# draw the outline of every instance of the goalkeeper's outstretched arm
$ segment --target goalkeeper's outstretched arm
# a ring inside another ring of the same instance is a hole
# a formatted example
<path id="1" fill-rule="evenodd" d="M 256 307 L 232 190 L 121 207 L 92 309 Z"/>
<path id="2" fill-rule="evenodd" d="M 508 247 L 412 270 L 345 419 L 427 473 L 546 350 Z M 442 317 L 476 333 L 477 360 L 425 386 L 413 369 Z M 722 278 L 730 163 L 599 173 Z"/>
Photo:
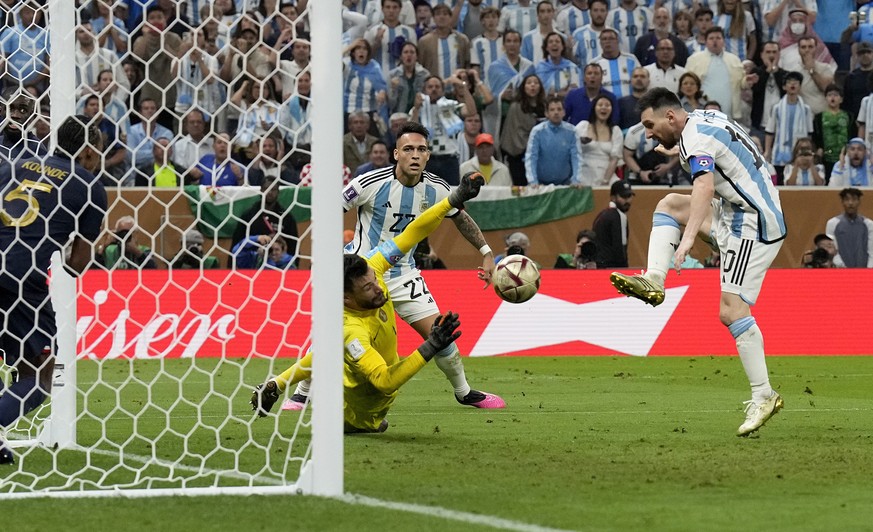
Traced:
<path id="1" fill-rule="evenodd" d="M 307 380 L 311 378 L 312 358 L 312 353 L 309 352 L 289 368 L 278 375 L 273 379 L 275 381 L 280 393 L 285 391 L 289 385 L 294 385 L 303 380 Z"/>

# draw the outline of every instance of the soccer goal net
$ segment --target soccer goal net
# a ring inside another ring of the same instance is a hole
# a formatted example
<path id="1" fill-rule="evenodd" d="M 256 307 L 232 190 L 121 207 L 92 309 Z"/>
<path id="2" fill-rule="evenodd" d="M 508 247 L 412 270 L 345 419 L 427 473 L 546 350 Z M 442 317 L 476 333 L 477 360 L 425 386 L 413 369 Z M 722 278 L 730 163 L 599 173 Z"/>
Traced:
<path id="1" fill-rule="evenodd" d="M 65 274 L 62 263 L 71 246 L 48 235 L 34 247 L 32 269 L 38 269 L 37 248 L 56 245 L 49 290 L 57 325 L 52 393 L 39 407 L 0 430 L 0 444 L 11 451 L 14 463 L 0 465 L 0 491 L 3 497 L 266 493 L 342 494 L 341 272 L 342 234 L 341 209 L 342 165 L 334 153 L 342 134 L 340 1 L 200 0 L 151 2 L 24 0 L 3 4 L 5 22 L 0 38 L 3 95 L 2 162 L 15 172 L 25 160 L 48 158 L 58 144 L 56 129 L 69 115 L 81 115 L 99 129 L 102 143 L 87 145 L 103 155 L 95 174 L 107 193 L 107 213 L 88 268 L 78 279 Z M 327 354 L 316 356 L 310 402 L 302 411 L 281 411 L 282 398 L 267 417 L 256 418 L 249 403 L 254 386 L 284 370 L 311 349 Z M 21 373 L 15 365 L 0 365 L 0 394 L 9 394 Z M 37 195 L 3 190 L 3 208 L 22 198 L 39 211 Z M 301 174 L 312 176 L 310 168 L 318 168 L 317 185 L 299 184 Z M 34 111 L 23 117 L 16 102 L 31 99 Z M 22 300 L 32 296 L 23 282 L 17 293 Z M 8 340 L 21 326 L 3 330 Z"/>

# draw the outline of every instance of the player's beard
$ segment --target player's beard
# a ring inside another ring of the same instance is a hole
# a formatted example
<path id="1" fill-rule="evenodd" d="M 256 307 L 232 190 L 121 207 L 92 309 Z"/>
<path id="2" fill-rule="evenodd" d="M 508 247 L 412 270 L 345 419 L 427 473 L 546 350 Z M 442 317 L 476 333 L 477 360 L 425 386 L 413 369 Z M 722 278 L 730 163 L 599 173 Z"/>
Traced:
<path id="1" fill-rule="evenodd" d="M 656 137 L 659 142 L 662 146 L 668 150 L 670 150 L 674 148 L 678 142 L 679 137 L 671 132 L 662 136 L 660 134 Z"/>
<path id="2" fill-rule="evenodd" d="M 380 290 L 379 294 L 371 299 L 357 302 L 361 307 L 366 309 L 371 310 L 379 309 L 387 303 L 388 299 L 384 291 Z"/>

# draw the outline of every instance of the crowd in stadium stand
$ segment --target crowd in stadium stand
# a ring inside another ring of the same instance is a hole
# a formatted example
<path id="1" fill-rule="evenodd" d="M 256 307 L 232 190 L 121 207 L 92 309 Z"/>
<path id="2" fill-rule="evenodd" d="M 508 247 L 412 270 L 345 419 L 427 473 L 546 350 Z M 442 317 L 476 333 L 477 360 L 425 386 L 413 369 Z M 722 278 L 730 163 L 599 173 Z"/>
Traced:
<path id="1" fill-rule="evenodd" d="M 659 154 L 640 123 L 635 101 L 650 87 L 668 87 L 691 109 L 719 109 L 756 138 L 777 185 L 868 186 L 873 172 L 868 156 L 847 158 L 847 146 L 869 148 L 873 142 L 871 80 L 873 65 L 873 2 L 843 0 L 343 0 L 343 42 L 344 180 L 390 163 L 397 129 L 408 119 L 423 123 L 431 132 L 431 156 L 427 169 L 456 184 L 463 164 L 473 160 L 487 178 L 507 173 L 514 186 L 541 184 L 607 186 L 622 178 L 636 184 L 687 184 L 688 177 L 675 159 Z M 99 178 L 108 186 L 261 185 L 268 177 L 287 185 L 312 183 L 310 105 L 310 33 L 313 29 L 306 0 L 81 0 L 77 2 L 76 41 L 77 109 L 97 121 L 104 134 L 105 163 Z M 31 130 L 42 141 L 48 134 L 49 47 L 44 1 L 0 0 L 5 15 L 0 40 L 3 87 L 22 87 L 39 99 L 39 113 Z M 505 174 L 494 183 L 506 184 Z"/>

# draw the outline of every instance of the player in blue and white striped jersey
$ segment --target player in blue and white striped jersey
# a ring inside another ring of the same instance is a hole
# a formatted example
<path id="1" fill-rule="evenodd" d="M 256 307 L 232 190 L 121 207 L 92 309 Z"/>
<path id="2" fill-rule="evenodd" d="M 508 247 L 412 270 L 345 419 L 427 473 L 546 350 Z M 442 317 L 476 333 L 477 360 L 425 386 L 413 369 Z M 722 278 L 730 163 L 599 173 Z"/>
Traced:
<path id="1" fill-rule="evenodd" d="M 489 84 L 488 75 L 488 69 L 492 63 L 504 55 L 503 44 L 500 33 L 497 30 L 500 13 L 497 8 L 490 7 L 486 7 L 482 9 L 480 17 L 483 29 L 483 33 L 471 40 L 471 56 L 470 61 L 472 66 L 478 70 L 480 79 L 487 85 Z"/>
<path id="2" fill-rule="evenodd" d="M 618 35 L 615 29 L 607 27 L 600 33 L 600 42 L 602 50 L 602 54 L 591 61 L 600 65 L 603 71 L 603 88 L 613 93 L 617 100 L 631 94 L 630 80 L 633 70 L 640 66 L 639 62 L 634 55 L 619 51 Z"/>
<path id="3" fill-rule="evenodd" d="M 384 242 L 390 241 L 403 231 L 410 222 L 427 209 L 450 195 L 451 189 L 445 181 L 424 169 L 430 154 L 428 143 L 429 131 L 421 124 L 409 122 L 399 130 L 394 155 L 397 165 L 372 171 L 353 179 L 343 190 L 343 207 L 345 211 L 356 210 L 358 217 L 353 241 L 346 246 L 345 252 L 365 256 Z M 398 315 L 420 334 L 427 338 L 440 311 L 413 259 L 413 253 L 409 252 L 384 274 L 384 280 Z M 437 364 L 452 384 L 456 400 L 463 405 L 489 409 L 506 407 L 500 396 L 471 389 L 466 379 L 463 365 L 457 346 L 453 343 L 435 356 Z M 478 278 L 489 284 L 494 267 L 493 255 L 479 228 L 469 215 L 462 210 L 452 209 L 448 214 L 462 235 L 484 255 Z M 303 383 L 292 397 L 293 400 L 308 391 L 308 384 Z"/>
<path id="4" fill-rule="evenodd" d="M 608 12 L 608 4 L 606 0 L 592 0 L 589 4 L 590 23 L 577 29 L 572 35 L 573 49 L 573 55 L 578 65 L 583 68 L 603 53 L 600 44 L 600 33 L 606 27 L 605 24 Z"/>
<path id="5" fill-rule="evenodd" d="M 532 30 L 537 26 L 537 14 L 536 12 L 537 4 L 528 0 L 519 0 L 517 4 L 509 5 L 504 6 L 501 10 L 501 15 L 498 28 L 501 33 L 508 29 L 512 29 L 523 35 Z"/>
<path id="6" fill-rule="evenodd" d="M 746 436 L 756 431 L 783 406 L 782 398 L 770 385 L 764 351 L 763 336 L 749 310 L 758 296 L 767 270 L 777 254 L 786 235 L 786 227 L 777 190 L 773 184 L 762 155 L 742 128 L 720 111 L 685 111 L 675 93 L 663 88 L 649 90 L 640 100 L 641 120 L 649 137 L 657 140 L 668 151 L 677 148 L 681 163 L 691 173 L 692 189 L 691 195 L 669 194 L 659 202 L 653 216 L 653 228 L 650 235 L 647 270 L 642 274 L 630 276 L 615 272 L 610 280 L 620 293 L 640 299 L 654 306 L 664 301 L 664 283 L 672 258 L 675 270 L 679 271 L 698 234 L 716 244 L 721 254 L 721 292 L 719 317 L 734 337 L 741 361 L 750 383 L 753 398 L 746 402 L 746 419 L 738 429 L 737 436 Z M 685 225 L 684 235 L 679 231 Z"/>
<path id="7" fill-rule="evenodd" d="M 537 4 L 537 26 L 532 30 L 523 34 L 522 40 L 521 55 L 536 64 L 544 59 L 543 46 L 544 40 L 549 33 L 556 31 L 554 24 L 555 11 L 554 6 L 549 2 L 545 1 Z M 560 32 L 556 32 L 566 41 L 568 36 Z"/>
<path id="8" fill-rule="evenodd" d="M 574 0 L 561 9 L 556 16 L 556 29 L 567 35 L 571 35 L 580 28 L 591 23 L 591 18 L 587 0 Z M 580 7 L 583 4 L 585 8 Z"/>
<path id="9" fill-rule="evenodd" d="M 387 80 L 389 76 L 389 71 L 400 65 L 400 48 L 398 39 L 417 44 L 417 36 L 414 28 L 401 23 L 399 18 L 401 10 L 401 0 L 385 0 L 382 4 L 382 12 L 384 17 L 381 23 L 372 26 L 365 32 L 364 37 L 371 45 L 373 52 L 373 57 L 382 67 L 383 77 Z"/>
<path id="10" fill-rule="evenodd" d="M 648 33 L 653 23 L 653 12 L 647 7 L 639 6 L 636 0 L 622 0 L 619 7 L 609 12 L 607 19 L 607 26 L 614 28 L 619 32 L 621 51 L 624 53 L 633 53 L 635 48 L 637 39 Z"/>

